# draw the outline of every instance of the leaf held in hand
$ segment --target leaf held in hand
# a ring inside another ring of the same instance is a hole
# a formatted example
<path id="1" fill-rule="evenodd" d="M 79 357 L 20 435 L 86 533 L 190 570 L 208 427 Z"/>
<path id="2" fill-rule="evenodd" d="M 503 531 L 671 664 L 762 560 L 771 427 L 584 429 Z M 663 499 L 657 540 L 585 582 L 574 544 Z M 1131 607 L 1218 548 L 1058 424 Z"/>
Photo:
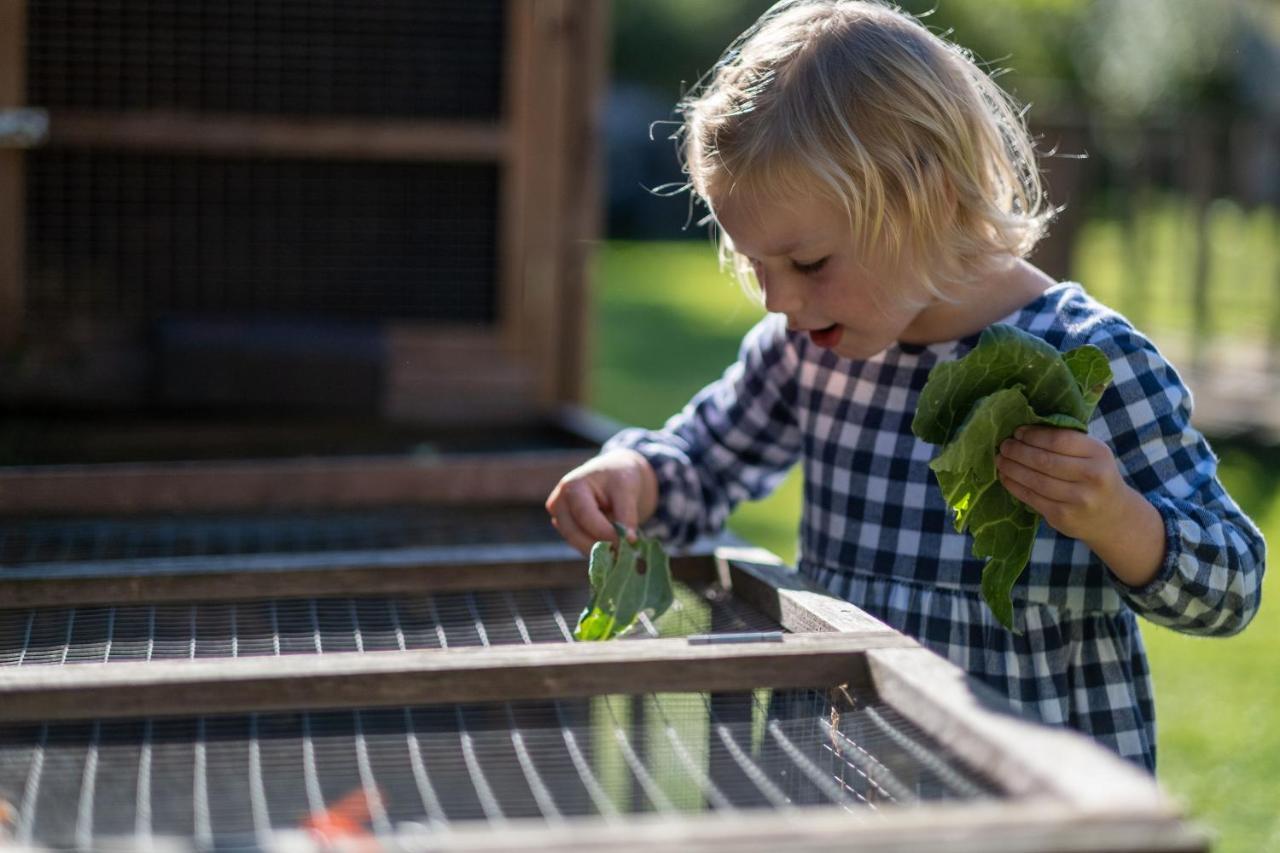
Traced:
<path id="1" fill-rule="evenodd" d="M 976 347 L 962 359 L 936 365 L 922 390 L 912 426 L 915 436 L 943 448 L 931 463 L 945 500 L 953 510 L 955 530 L 973 534 L 972 555 L 986 558 L 981 585 L 983 597 L 1000 623 L 1015 631 L 1011 590 L 1029 560 L 1041 518 L 1039 514 L 1012 496 L 999 481 L 994 461 L 999 447 L 1020 425 L 1037 424 L 1087 431 L 1087 422 L 1112 377 L 1104 352 L 1088 344 L 1061 355 L 1046 342 L 1013 326 L 999 323 L 984 331 Z"/>
<path id="2" fill-rule="evenodd" d="M 644 612 L 655 619 L 667 610 L 673 602 L 674 594 L 668 558 L 659 541 L 646 537 L 638 537 L 634 545 L 628 542 L 625 527 L 615 524 L 618 534 L 618 543 L 602 541 L 596 542 L 590 554 L 589 577 L 593 596 L 580 616 L 573 637 L 580 641 L 609 640 L 627 631 Z"/>

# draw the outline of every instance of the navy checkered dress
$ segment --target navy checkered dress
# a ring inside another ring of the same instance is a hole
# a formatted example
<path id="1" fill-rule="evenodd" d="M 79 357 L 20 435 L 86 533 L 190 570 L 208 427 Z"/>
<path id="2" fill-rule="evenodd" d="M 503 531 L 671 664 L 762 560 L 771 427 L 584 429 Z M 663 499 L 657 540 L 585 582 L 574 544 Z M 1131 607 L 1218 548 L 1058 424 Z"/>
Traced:
<path id="1" fill-rule="evenodd" d="M 969 537 L 955 532 L 928 463 L 938 449 L 913 437 L 910 427 L 918 395 L 933 365 L 962 356 L 976 344 L 978 336 L 924 346 L 898 344 L 865 361 L 850 361 L 817 347 L 802 333 L 787 333 L 782 315 L 769 315 L 747 333 L 737 362 L 658 431 L 625 429 L 605 446 L 638 449 L 654 466 L 660 486 L 659 509 L 644 531 L 679 544 L 720 529 L 737 502 L 767 495 L 798 460 L 804 465 L 804 497 L 798 564 L 799 572 L 919 641 L 999 690 L 1034 718 L 1083 730 L 1128 759 L 1155 770 L 1154 709 L 1148 664 L 1135 614 L 1183 633 L 1226 636 L 1242 629 L 1258 609 L 1266 546 L 1258 529 L 1229 496 L 1216 478 L 1216 459 L 1201 435 L 1189 425 L 1191 396 L 1172 366 L 1125 319 L 1088 296 L 1077 283 L 1061 283 L 1005 319 L 1064 351 L 1089 342 L 1108 355 L 1115 381 L 1102 397 L 1088 431 L 1111 446 L 1128 482 L 1150 500 L 1166 522 L 1167 557 L 1156 578 L 1142 589 L 1120 582 L 1085 545 L 1042 524 L 1028 565 L 1013 592 L 1018 635 L 996 622 L 979 595 L 982 561 L 971 557 Z"/>

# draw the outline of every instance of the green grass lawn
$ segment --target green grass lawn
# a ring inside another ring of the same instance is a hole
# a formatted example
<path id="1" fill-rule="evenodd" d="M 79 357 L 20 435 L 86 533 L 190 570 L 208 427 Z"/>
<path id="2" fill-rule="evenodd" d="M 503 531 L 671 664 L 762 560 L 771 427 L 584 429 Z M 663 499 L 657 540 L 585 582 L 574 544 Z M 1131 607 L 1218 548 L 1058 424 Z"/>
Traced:
<path id="1" fill-rule="evenodd" d="M 1271 601 L 1243 634 L 1230 639 L 1186 637 L 1143 622 L 1156 685 L 1160 781 L 1197 821 L 1218 836 L 1217 850 L 1229 853 L 1280 849 L 1280 617 Z M 594 348 L 590 386 L 592 408 L 626 423 L 657 427 L 696 391 L 714 378 L 734 359 L 741 336 L 760 316 L 761 309 L 743 295 L 732 280 L 717 271 L 713 249 L 706 242 L 682 244 L 606 243 L 596 256 Z M 1214 328 L 1227 328 L 1237 315 L 1251 334 L 1265 336 L 1274 286 L 1280 255 L 1273 238 L 1275 222 L 1219 205 L 1210 221 L 1216 241 L 1209 266 L 1216 294 Z M 1184 294 L 1188 264 L 1177 253 L 1186 247 L 1178 236 L 1188 224 L 1180 212 L 1161 209 L 1140 225 L 1152 234 L 1146 245 L 1159 248 L 1159 260 L 1150 263 L 1148 281 L 1169 284 L 1149 287 L 1147 311 L 1126 306 L 1131 315 L 1145 315 L 1156 340 L 1160 328 L 1188 329 L 1191 315 Z M 1217 442 L 1223 482 L 1272 542 L 1280 540 L 1280 451 Z M 740 507 L 729 523 L 736 533 L 793 560 L 800 501 L 799 475 L 793 472 L 780 490 L 767 500 Z M 1104 221 L 1090 225 L 1079 249 L 1077 278 L 1113 303 L 1124 304 L 1120 227 Z M 1271 599 L 1280 584 L 1272 572 L 1263 598 Z"/>

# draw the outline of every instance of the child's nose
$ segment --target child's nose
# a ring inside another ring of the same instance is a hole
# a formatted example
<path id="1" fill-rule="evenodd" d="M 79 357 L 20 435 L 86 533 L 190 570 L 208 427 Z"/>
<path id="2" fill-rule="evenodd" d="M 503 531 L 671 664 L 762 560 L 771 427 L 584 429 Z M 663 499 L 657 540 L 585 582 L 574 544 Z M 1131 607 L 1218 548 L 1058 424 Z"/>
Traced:
<path id="1" fill-rule="evenodd" d="M 773 313 L 796 314 L 800 308 L 800 289 L 790 282 L 785 274 L 765 277 L 757 275 L 764 298 L 766 310 Z"/>

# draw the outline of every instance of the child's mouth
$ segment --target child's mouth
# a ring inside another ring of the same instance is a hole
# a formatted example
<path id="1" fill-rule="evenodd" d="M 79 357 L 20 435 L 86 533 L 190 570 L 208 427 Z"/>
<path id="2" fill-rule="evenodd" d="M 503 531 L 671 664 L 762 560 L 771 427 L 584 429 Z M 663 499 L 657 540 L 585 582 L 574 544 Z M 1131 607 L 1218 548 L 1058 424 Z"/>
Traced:
<path id="1" fill-rule="evenodd" d="M 811 330 L 809 334 L 813 343 L 821 347 L 829 349 L 833 348 L 839 344 L 843 333 L 843 327 L 838 324 L 833 324 L 823 329 Z"/>

